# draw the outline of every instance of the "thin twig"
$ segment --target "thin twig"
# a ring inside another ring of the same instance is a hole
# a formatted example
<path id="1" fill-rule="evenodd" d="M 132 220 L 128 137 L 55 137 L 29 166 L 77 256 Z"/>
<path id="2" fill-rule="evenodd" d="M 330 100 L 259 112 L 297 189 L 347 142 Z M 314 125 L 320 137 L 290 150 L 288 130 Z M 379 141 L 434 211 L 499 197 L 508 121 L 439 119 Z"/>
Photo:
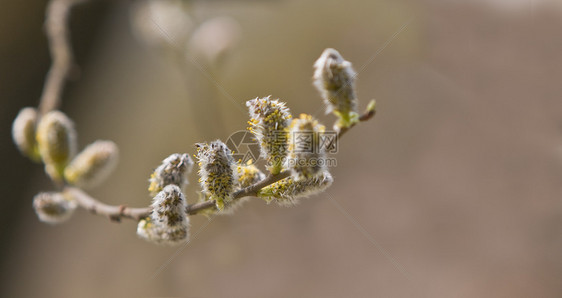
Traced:
<path id="1" fill-rule="evenodd" d="M 142 218 L 147 217 L 150 211 L 150 208 L 132 208 L 121 205 L 115 206 L 106 204 L 95 199 L 79 188 L 67 186 L 63 191 L 64 195 L 75 200 L 79 206 L 93 214 L 106 216 L 110 219 L 118 222 L 123 218 L 138 220 Z"/>
<path id="2" fill-rule="evenodd" d="M 151 207 L 139 208 L 131 208 L 124 205 L 108 205 L 92 197 L 84 191 L 75 187 L 68 186 L 64 188 L 63 193 L 68 197 L 75 200 L 80 207 L 91 212 L 92 214 L 103 215 L 114 221 L 118 222 L 123 218 L 139 220 L 148 216 L 151 210 Z M 259 189 L 290 176 L 290 171 L 285 171 L 275 175 L 270 175 L 260 182 L 238 191 L 233 194 L 233 200 L 237 200 L 244 197 L 252 196 L 256 196 Z M 215 201 L 211 200 L 190 205 L 187 207 L 186 212 L 190 215 L 194 215 L 203 210 L 212 208 L 216 208 Z"/>
<path id="3" fill-rule="evenodd" d="M 331 148 L 334 144 L 334 142 L 338 142 L 341 137 L 348 131 L 360 122 L 364 122 L 369 120 L 373 117 L 374 117 L 376 113 L 376 109 L 371 109 L 373 110 L 368 110 L 363 114 L 359 117 L 359 122 L 355 123 L 348 127 L 339 128 L 341 129 L 337 132 L 336 138 L 331 141 L 327 146 L 327 148 Z"/>
<path id="4" fill-rule="evenodd" d="M 266 186 L 267 186 L 292 175 L 290 170 L 286 170 L 276 175 L 270 174 L 263 180 L 255 184 L 235 192 L 233 196 L 232 200 L 235 201 L 244 197 L 257 196 L 259 190 Z M 211 200 L 194 204 L 187 207 L 187 214 L 194 215 L 203 210 L 211 208 L 216 208 L 215 200 Z"/>
<path id="5" fill-rule="evenodd" d="M 66 80 L 73 65 L 73 56 L 70 42 L 68 26 L 69 12 L 74 5 L 86 0 L 51 0 L 48 4 L 46 11 L 46 19 L 45 26 L 52 62 L 51 66 L 46 78 L 39 105 L 40 116 L 54 109 L 57 109 L 60 104 L 63 89 Z"/>
<path id="6" fill-rule="evenodd" d="M 373 117 L 376 113 L 376 110 L 372 109 L 374 110 L 368 110 L 363 114 L 359 117 L 359 122 L 363 122 L 367 121 Z M 345 133 L 357 124 L 358 123 L 353 123 L 351 126 L 342 128 L 342 129 L 338 132 L 336 140 L 342 137 Z"/>

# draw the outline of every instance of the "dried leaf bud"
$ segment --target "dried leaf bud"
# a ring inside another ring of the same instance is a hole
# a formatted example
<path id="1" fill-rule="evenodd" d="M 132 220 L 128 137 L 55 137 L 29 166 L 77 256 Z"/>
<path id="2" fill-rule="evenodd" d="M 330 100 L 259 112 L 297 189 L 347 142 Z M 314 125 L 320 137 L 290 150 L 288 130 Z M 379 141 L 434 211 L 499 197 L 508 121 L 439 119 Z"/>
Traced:
<path id="1" fill-rule="evenodd" d="M 191 171 L 193 166 L 193 162 L 191 158 L 188 154 L 183 154 L 175 153 L 163 160 L 162 164 L 155 169 L 149 180 L 150 184 L 148 189 L 151 195 L 154 196 L 160 192 L 165 186 L 171 184 L 179 186 L 183 192 L 188 184 L 187 176 Z"/>
<path id="2" fill-rule="evenodd" d="M 238 180 L 238 184 L 240 189 L 248 187 L 264 179 L 265 179 L 265 175 L 253 164 L 252 159 L 245 164 L 238 163 L 237 166 Z"/>
<path id="3" fill-rule="evenodd" d="M 324 171 L 322 174 L 316 177 L 303 180 L 297 181 L 292 177 L 288 177 L 263 188 L 258 193 L 258 197 L 262 198 L 268 202 L 275 201 L 280 205 L 285 206 L 292 206 L 298 203 L 299 199 L 307 197 L 324 191 L 332 184 L 333 180 L 332 176 L 328 171 Z"/>
<path id="4" fill-rule="evenodd" d="M 314 64 L 315 71 L 313 76 L 314 84 L 323 98 L 326 105 L 326 113 L 334 112 L 339 118 L 339 122 L 335 125 L 339 128 L 351 126 L 358 121 L 358 102 L 355 90 L 355 80 L 356 74 L 350 62 L 343 59 L 339 52 L 334 49 L 328 48 L 322 54 L 318 60 Z"/>
<path id="5" fill-rule="evenodd" d="M 187 202 L 180 188 L 176 185 L 167 185 L 154 197 L 151 205 L 152 209 L 150 216 L 147 218 L 139 221 L 137 228 L 137 235 L 145 240 L 160 244 L 165 244 L 174 245 L 184 243 L 189 239 L 189 219 L 186 212 Z"/>
<path id="6" fill-rule="evenodd" d="M 62 193 L 48 192 L 43 192 L 36 195 L 33 200 L 33 207 L 40 221 L 52 224 L 55 224 L 63 222 L 69 219 L 73 213 L 77 206 L 75 201 L 65 198 Z"/>
<path id="7" fill-rule="evenodd" d="M 272 174 L 276 174 L 280 172 L 287 154 L 287 143 L 288 127 L 290 122 L 291 116 L 290 112 L 285 103 L 278 100 L 271 100 L 269 96 L 264 98 L 257 98 L 246 102 L 249 112 L 251 118 L 249 122 L 250 125 L 249 129 L 255 136 L 260 143 L 261 153 L 261 157 L 265 158 L 268 165 L 268 169 Z"/>
<path id="8" fill-rule="evenodd" d="M 117 164 L 118 158 L 118 147 L 113 141 L 104 141 L 98 140 L 88 146 L 72 160 L 70 164 L 65 169 L 64 173 L 66 181 L 71 184 L 84 188 L 94 187 L 98 185 L 111 174 Z"/>
<path id="9" fill-rule="evenodd" d="M 301 114 L 300 118 L 294 119 L 291 123 L 288 143 L 289 145 L 289 155 L 287 161 L 287 167 L 292 170 L 295 180 L 302 180 L 312 178 L 323 173 L 326 167 L 326 155 L 325 148 L 320 145 L 320 136 L 324 133 L 325 129 L 323 125 L 319 124 L 311 115 Z"/>
<path id="10" fill-rule="evenodd" d="M 231 150 L 219 139 L 208 144 L 204 143 L 196 144 L 198 163 L 200 168 L 199 173 L 201 186 L 203 190 L 203 194 L 211 200 L 215 200 L 218 210 L 224 210 L 225 203 L 229 203 L 237 181 L 237 167 L 232 155 Z"/>
<path id="11" fill-rule="evenodd" d="M 37 110 L 31 107 L 27 107 L 22 109 L 18 114 L 13 123 L 12 130 L 12 135 L 13 139 L 19 150 L 22 154 L 35 161 L 40 161 L 40 157 L 37 146 L 35 128 L 36 130 L 37 114 Z"/>
<path id="12" fill-rule="evenodd" d="M 42 117 L 38 125 L 36 137 L 40 154 L 42 159 L 45 163 L 47 173 L 56 181 L 60 181 L 62 177 L 64 169 L 70 160 L 75 155 L 77 148 L 76 133 L 73 122 L 63 113 L 59 111 L 51 111 Z"/>

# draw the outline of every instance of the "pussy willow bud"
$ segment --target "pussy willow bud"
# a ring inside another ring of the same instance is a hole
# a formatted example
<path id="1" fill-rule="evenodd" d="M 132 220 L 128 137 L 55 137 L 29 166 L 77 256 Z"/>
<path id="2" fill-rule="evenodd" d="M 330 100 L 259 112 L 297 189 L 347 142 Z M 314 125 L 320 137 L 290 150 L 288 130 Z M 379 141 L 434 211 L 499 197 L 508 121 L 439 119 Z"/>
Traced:
<path id="1" fill-rule="evenodd" d="M 186 242 L 189 237 L 189 219 L 186 212 L 187 202 L 180 188 L 176 185 L 166 185 L 164 189 L 155 196 L 151 205 L 152 209 L 150 216 L 138 222 L 137 235 L 144 239 L 156 243 L 174 245 Z"/>
<path id="2" fill-rule="evenodd" d="M 40 155 L 46 166 L 46 170 L 50 177 L 56 181 L 61 181 L 64 169 L 70 160 L 75 155 L 77 148 L 76 133 L 73 122 L 63 113 L 59 111 L 51 111 L 42 117 L 38 125 L 36 137 Z"/>
<path id="3" fill-rule="evenodd" d="M 313 76 L 314 84 L 323 98 L 326 105 L 326 113 L 332 112 L 339 117 L 339 121 L 336 125 L 337 128 L 348 127 L 352 125 L 358 121 L 358 102 L 355 90 L 355 80 L 356 74 L 350 62 L 344 60 L 342 56 L 335 49 L 327 48 L 322 54 L 318 60 L 314 64 L 315 71 Z"/>
<path id="4" fill-rule="evenodd" d="M 49 192 L 43 192 L 36 195 L 33 200 L 33 207 L 40 221 L 52 224 L 55 224 L 63 222 L 69 219 L 73 213 L 77 206 L 75 201 L 67 199 L 61 193 Z"/>
<path id="5" fill-rule="evenodd" d="M 292 170 L 295 180 L 302 180 L 312 178 L 321 174 L 325 170 L 326 158 L 325 148 L 320 143 L 320 138 L 325 130 L 324 126 L 320 124 L 311 115 L 301 114 L 299 118 L 294 119 L 291 123 L 289 137 L 289 155 L 287 159 L 288 168 Z"/>
<path id="6" fill-rule="evenodd" d="M 280 205 L 285 206 L 292 206 L 298 203 L 299 199 L 307 197 L 324 191 L 332 184 L 333 180 L 332 176 L 328 171 L 324 171 L 322 174 L 316 177 L 303 180 L 297 181 L 292 177 L 288 177 L 263 188 L 258 193 L 258 197 L 262 198 L 268 202 L 275 201 Z"/>
<path id="7" fill-rule="evenodd" d="M 18 114 L 13 123 L 12 130 L 12 135 L 13 139 L 19 150 L 22 154 L 35 161 L 40 161 L 40 157 L 37 146 L 36 137 L 36 131 L 35 131 L 37 119 L 37 110 L 31 107 L 27 107 L 22 109 Z"/>
<path id="8" fill-rule="evenodd" d="M 191 171 L 193 166 L 193 162 L 191 158 L 188 154 L 183 154 L 175 153 L 163 160 L 162 164 L 155 169 L 149 180 L 150 184 L 148 189 L 151 195 L 154 196 L 160 192 L 165 186 L 170 184 L 177 185 L 181 190 L 183 192 L 188 184 L 187 176 Z"/>
<path id="9" fill-rule="evenodd" d="M 238 185 L 240 189 L 245 188 L 254 184 L 264 179 L 265 179 L 265 175 L 255 166 L 251 160 L 244 164 L 238 163 L 237 165 L 238 181 Z"/>
<path id="10" fill-rule="evenodd" d="M 291 116 L 290 112 L 285 103 L 275 100 L 271 100 L 270 96 L 263 98 L 257 98 L 246 102 L 251 118 L 249 122 L 250 126 L 249 129 L 255 136 L 260 143 L 261 151 L 261 157 L 265 158 L 268 165 L 268 169 L 272 174 L 276 174 L 280 172 L 287 154 L 287 141 L 288 127 L 290 122 Z"/>
<path id="11" fill-rule="evenodd" d="M 109 176 L 117 164 L 118 158 L 118 148 L 116 144 L 111 141 L 104 141 L 98 140 L 88 146 L 74 158 L 64 171 L 65 178 L 68 183 L 84 188 L 95 187 Z"/>
<path id="12" fill-rule="evenodd" d="M 237 170 L 236 163 L 233 158 L 231 150 L 219 139 L 208 144 L 204 143 L 196 144 L 198 163 L 200 168 L 199 173 L 201 186 L 203 190 L 203 194 L 211 200 L 215 200 L 218 209 L 223 211 L 225 203 L 229 203 L 237 181 Z"/>

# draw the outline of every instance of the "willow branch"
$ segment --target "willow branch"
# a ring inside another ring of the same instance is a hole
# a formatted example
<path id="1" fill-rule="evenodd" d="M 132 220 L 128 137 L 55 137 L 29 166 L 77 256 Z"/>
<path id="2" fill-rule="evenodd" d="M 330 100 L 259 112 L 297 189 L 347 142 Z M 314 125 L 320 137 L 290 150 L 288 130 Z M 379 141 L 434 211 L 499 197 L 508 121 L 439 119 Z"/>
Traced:
<path id="1" fill-rule="evenodd" d="M 105 216 L 114 221 L 118 222 L 123 218 L 136 220 L 137 221 L 148 216 L 151 211 L 151 207 L 139 208 L 133 208 L 122 205 L 108 205 L 92 197 L 79 188 L 67 186 L 63 191 L 65 195 L 75 199 L 78 205 L 94 214 Z M 259 182 L 243 189 L 236 191 L 233 195 L 233 201 L 246 197 L 254 197 L 258 195 L 259 190 L 278 181 L 288 177 L 292 174 L 290 170 L 286 170 L 274 175 L 272 173 Z M 186 209 L 186 213 L 190 215 L 195 215 L 204 210 L 216 208 L 216 204 L 215 200 L 210 200 L 189 205 Z M 375 114 L 375 110 L 365 112 L 359 119 L 359 122 L 369 121 Z M 336 140 L 338 140 L 349 130 L 356 125 L 354 124 L 348 128 L 342 129 L 338 132 Z"/>
<path id="2" fill-rule="evenodd" d="M 86 0 L 50 0 L 46 12 L 46 19 L 45 26 L 52 62 L 51 66 L 46 78 L 39 105 L 39 110 L 41 115 L 58 108 L 65 82 L 73 65 L 73 56 L 69 37 L 68 22 L 70 9 L 75 5 Z"/>
<path id="3" fill-rule="evenodd" d="M 252 196 L 257 196 L 259 190 L 278 181 L 288 177 L 292 174 L 290 170 L 286 170 L 282 172 L 274 175 L 270 174 L 266 178 L 255 184 L 235 192 L 233 196 L 232 200 L 235 201 L 242 198 Z M 187 206 L 187 213 L 191 215 L 196 214 L 201 211 L 212 208 L 216 208 L 216 204 L 215 200 L 206 201 Z"/>

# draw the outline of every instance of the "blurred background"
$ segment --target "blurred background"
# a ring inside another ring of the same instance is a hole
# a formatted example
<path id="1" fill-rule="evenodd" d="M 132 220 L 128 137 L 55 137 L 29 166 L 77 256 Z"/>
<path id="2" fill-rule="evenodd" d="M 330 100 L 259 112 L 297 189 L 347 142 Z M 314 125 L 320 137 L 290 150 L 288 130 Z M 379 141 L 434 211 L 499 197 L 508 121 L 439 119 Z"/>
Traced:
<path id="1" fill-rule="evenodd" d="M 81 148 L 97 139 L 111 139 L 120 146 L 120 164 L 107 182 L 89 193 L 107 203 L 148 206 L 147 177 L 163 158 L 174 152 L 195 153 L 193 143 L 225 138 L 247 126 L 246 100 L 270 94 L 287 102 L 294 115 L 310 112 L 329 125 L 335 118 L 324 115 L 320 97 L 311 84 L 312 64 L 326 47 L 336 48 L 360 72 L 357 86 L 362 110 L 371 98 L 377 99 L 378 115 L 350 131 L 339 145 L 338 166 L 331 170 L 336 182 L 327 192 L 287 209 L 253 199 L 231 216 L 216 217 L 210 222 L 203 216 L 192 217 L 192 241 L 184 248 L 158 246 L 136 238 L 136 223 L 128 221 L 118 224 L 79 209 L 69 222 L 53 227 L 39 222 L 30 204 L 35 193 L 54 189 L 39 166 L 20 156 L 10 137 L 11 122 L 23 106 L 37 106 L 50 60 L 43 26 L 46 1 L 4 0 L 0 14 L 0 115 L 2 203 L 0 207 L 0 297 L 410 297 L 560 297 L 562 293 L 562 133 L 562 6 L 559 1 L 523 0 L 454 1 L 358 0 L 193 1 L 180 8 L 175 1 L 90 1 L 75 7 L 70 21 L 77 66 L 65 90 L 62 108 L 76 123 Z M 197 187 L 191 185 L 187 197 L 193 203 Z"/>

